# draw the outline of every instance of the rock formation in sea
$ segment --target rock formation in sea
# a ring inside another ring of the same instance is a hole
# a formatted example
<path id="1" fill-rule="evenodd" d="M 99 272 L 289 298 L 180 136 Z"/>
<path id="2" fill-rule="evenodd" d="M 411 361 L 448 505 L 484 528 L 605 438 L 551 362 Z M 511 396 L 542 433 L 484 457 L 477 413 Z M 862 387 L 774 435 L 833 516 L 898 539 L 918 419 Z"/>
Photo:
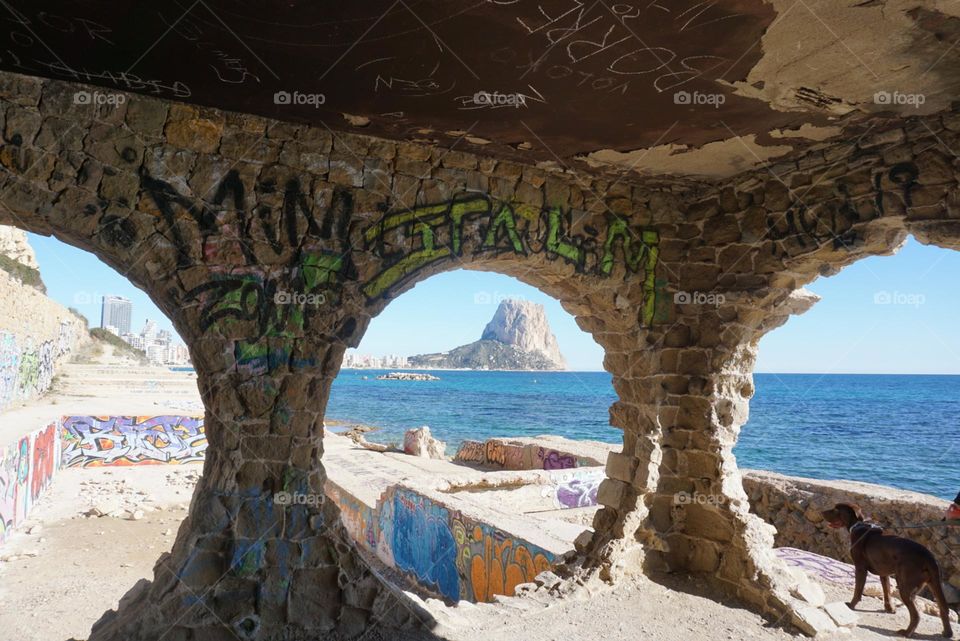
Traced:
<path id="1" fill-rule="evenodd" d="M 543 305 L 519 299 L 508 299 L 501 302 L 492 319 L 483 330 L 480 340 L 440 353 L 423 354 L 410 357 L 409 362 L 415 367 L 480 369 L 545 370 L 560 370 L 566 368 L 566 362 L 548 322 Z"/>

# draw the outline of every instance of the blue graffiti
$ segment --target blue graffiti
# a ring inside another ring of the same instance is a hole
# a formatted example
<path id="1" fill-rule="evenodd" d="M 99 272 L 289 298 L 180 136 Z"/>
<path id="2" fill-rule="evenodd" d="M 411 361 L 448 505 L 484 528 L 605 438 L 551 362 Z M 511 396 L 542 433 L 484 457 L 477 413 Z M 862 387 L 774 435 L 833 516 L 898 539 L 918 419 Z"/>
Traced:
<path id="1" fill-rule="evenodd" d="M 456 566 L 457 546 L 450 528 L 449 513 L 447 509 L 428 501 L 414 493 L 399 488 L 393 498 L 394 520 L 392 534 L 392 551 L 396 566 L 404 571 L 413 573 L 421 584 L 429 586 L 454 602 L 460 599 L 460 581 Z"/>

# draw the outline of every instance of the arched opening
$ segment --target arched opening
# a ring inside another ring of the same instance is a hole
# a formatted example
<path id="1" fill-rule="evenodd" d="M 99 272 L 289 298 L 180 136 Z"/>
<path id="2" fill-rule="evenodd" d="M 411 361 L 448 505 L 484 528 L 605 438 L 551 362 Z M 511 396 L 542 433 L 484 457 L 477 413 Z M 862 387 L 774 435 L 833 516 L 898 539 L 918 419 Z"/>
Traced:
<path id="1" fill-rule="evenodd" d="M 4 607 L 0 613 L 0 625 L 14 638 L 84 638 L 102 613 L 116 606 L 131 585 L 150 577 L 158 556 L 169 550 L 188 509 L 206 449 L 203 409 L 186 347 L 162 312 L 126 278 L 89 253 L 52 238 L 25 233 L 14 227 L 0 227 L 0 380 L 0 582 Z M 80 588 L 97 584 L 94 592 Z"/>
<path id="2" fill-rule="evenodd" d="M 793 595 L 812 603 L 849 601 L 856 585 L 847 532 L 831 528 L 819 512 L 841 502 L 859 504 L 865 517 L 891 534 L 919 541 L 935 555 L 942 573 L 943 590 L 952 608 L 960 604 L 960 529 L 941 521 L 957 490 L 956 462 L 960 447 L 960 426 L 955 419 L 960 400 L 957 360 L 960 348 L 953 330 L 957 290 L 953 276 L 960 267 L 960 253 L 921 243 L 910 235 L 893 256 L 869 256 L 805 286 L 819 300 L 811 308 L 760 339 L 749 420 L 743 427 L 734 450 L 751 511 L 773 527 L 775 552 L 801 580 Z M 867 635 L 893 629 L 908 616 L 900 603 L 896 621 L 883 612 L 881 583 L 871 574 L 867 580 L 866 601 L 858 610 L 859 624 Z M 919 633 L 939 634 L 942 626 L 932 593 L 925 591 Z M 804 308 L 815 300 L 805 295 Z"/>
<path id="3" fill-rule="evenodd" d="M 623 433 L 609 425 L 609 410 L 616 397 L 609 373 L 603 371 L 603 351 L 556 299 L 514 278 L 493 272 L 457 270 L 431 276 L 391 301 L 369 324 L 357 348 L 347 351 L 324 414 L 328 433 L 324 447 L 327 495 L 339 506 L 346 529 L 373 562 L 384 566 L 386 575 L 400 577 L 405 587 L 449 602 L 486 602 L 536 587 L 533 579 L 572 558 L 589 541 L 608 455 L 622 449 Z"/>

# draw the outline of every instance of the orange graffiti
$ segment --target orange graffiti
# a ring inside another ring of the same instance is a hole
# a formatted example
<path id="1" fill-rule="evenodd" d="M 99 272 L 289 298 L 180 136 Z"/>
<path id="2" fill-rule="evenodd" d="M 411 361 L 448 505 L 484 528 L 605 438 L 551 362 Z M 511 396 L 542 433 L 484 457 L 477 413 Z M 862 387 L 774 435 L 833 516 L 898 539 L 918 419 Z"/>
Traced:
<path id="1" fill-rule="evenodd" d="M 541 551 L 533 555 L 526 545 L 516 545 L 513 539 L 504 537 L 502 532 L 487 530 L 478 525 L 473 528 L 471 541 L 466 541 L 463 535 L 467 528 L 457 522 L 454 529 L 457 543 L 463 546 L 458 558 L 461 571 L 469 577 L 474 602 L 491 602 L 496 594 L 512 596 L 518 584 L 531 581 L 540 572 L 551 568 L 550 560 Z"/>

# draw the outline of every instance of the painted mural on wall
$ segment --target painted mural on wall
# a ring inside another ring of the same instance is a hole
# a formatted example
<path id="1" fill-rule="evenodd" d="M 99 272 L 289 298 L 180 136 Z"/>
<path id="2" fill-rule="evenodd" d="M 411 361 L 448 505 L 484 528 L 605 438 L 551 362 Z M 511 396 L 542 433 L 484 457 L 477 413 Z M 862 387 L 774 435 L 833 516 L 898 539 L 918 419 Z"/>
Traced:
<path id="1" fill-rule="evenodd" d="M 380 503 L 378 519 L 379 539 L 389 545 L 389 555 L 395 567 L 410 576 L 418 583 L 452 601 L 490 602 L 496 594 L 513 596 L 516 584 L 532 581 L 537 574 L 551 568 L 554 558 L 553 554 L 522 539 L 517 538 L 487 523 L 476 520 L 409 488 L 395 486 L 388 489 Z"/>
<path id="2" fill-rule="evenodd" d="M 57 459 L 59 447 L 56 422 L 23 437 L 8 446 L 0 448 L 0 544 L 6 540 L 15 527 L 26 519 L 31 508 L 42 493 L 51 483 L 58 468 Z"/>
<path id="3" fill-rule="evenodd" d="M 461 578 L 458 574 L 457 558 L 458 550 L 451 526 L 451 515 L 448 509 L 408 489 L 396 488 L 389 499 L 392 503 L 393 519 L 390 529 L 392 533 L 390 544 L 396 568 L 415 577 L 417 582 L 455 602 L 461 598 Z"/>
<path id="4" fill-rule="evenodd" d="M 555 505 L 560 509 L 567 509 L 596 506 L 598 502 L 597 497 L 599 486 L 606 476 L 604 468 L 562 471 L 551 475 L 550 484 L 543 489 L 542 496 L 553 498 Z"/>
<path id="5" fill-rule="evenodd" d="M 60 327 L 58 336 L 44 341 L 38 341 L 31 337 L 23 337 L 7 332 L 0 332 L 0 411 L 15 403 L 35 398 L 48 390 L 52 384 L 56 362 L 71 349 L 74 338 L 74 326 L 64 321 Z"/>
<path id="6" fill-rule="evenodd" d="M 451 520 L 457 548 L 457 567 L 461 582 L 461 598 L 478 602 L 490 602 L 496 594 L 513 596 L 516 585 L 531 581 L 541 572 L 551 569 L 554 555 L 525 541 L 518 539 L 488 524 L 473 520 L 458 514 Z"/>
<path id="7" fill-rule="evenodd" d="M 183 464 L 202 460 L 207 445 L 202 416 L 68 416 L 61 419 L 62 467 L 89 467 L 115 465 Z"/>
<path id="8" fill-rule="evenodd" d="M 455 461 L 474 463 L 506 470 L 526 470 L 535 469 L 554 470 L 603 465 L 601 461 L 596 461 L 570 453 L 544 447 L 534 444 L 527 444 L 497 439 L 489 439 L 484 442 L 466 440 L 462 443 L 454 457 Z"/>

